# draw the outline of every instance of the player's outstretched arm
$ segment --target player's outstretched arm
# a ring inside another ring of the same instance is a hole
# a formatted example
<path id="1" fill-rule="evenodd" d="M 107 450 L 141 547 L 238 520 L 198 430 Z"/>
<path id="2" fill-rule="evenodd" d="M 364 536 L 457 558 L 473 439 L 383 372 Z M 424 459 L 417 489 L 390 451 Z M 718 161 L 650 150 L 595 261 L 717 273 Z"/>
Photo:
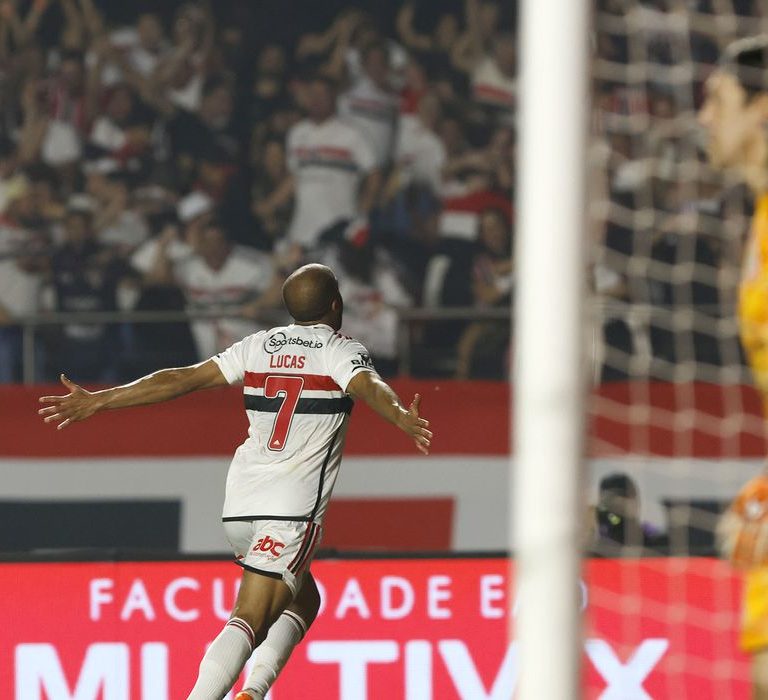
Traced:
<path id="1" fill-rule="evenodd" d="M 47 422 L 58 422 L 57 428 L 61 429 L 74 422 L 83 420 L 100 411 L 162 402 L 198 390 L 222 386 L 228 383 L 215 362 L 208 360 L 191 366 L 161 370 L 127 384 L 99 391 L 90 392 L 70 381 L 63 373 L 60 377 L 62 384 L 71 392 L 61 396 L 41 396 L 39 401 L 50 405 L 37 411 Z"/>
<path id="2" fill-rule="evenodd" d="M 430 423 L 419 415 L 420 395 L 416 394 L 410 406 L 407 410 L 403 407 L 397 395 L 390 386 L 374 373 L 366 371 L 360 371 L 354 376 L 347 386 L 347 392 L 355 398 L 359 398 L 363 400 L 381 416 L 402 430 L 412 438 L 417 448 L 424 454 L 428 454 L 433 434 L 428 428 Z"/>

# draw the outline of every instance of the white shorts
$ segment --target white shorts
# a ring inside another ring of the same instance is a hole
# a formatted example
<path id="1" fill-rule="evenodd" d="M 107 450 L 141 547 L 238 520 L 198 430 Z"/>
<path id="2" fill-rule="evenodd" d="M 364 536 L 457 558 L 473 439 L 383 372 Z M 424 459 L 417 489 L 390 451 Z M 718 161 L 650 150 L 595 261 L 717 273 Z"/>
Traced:
<path id="1" fill-rule="evenodd" d="M 323 528 L 315 522 L 268 520 L 254 520 L 250 521 L 224 521 L 225 532 L 235 555 L 235 562 L 248 571 L 283 580 L 294 596 L 321 540 Z"/>

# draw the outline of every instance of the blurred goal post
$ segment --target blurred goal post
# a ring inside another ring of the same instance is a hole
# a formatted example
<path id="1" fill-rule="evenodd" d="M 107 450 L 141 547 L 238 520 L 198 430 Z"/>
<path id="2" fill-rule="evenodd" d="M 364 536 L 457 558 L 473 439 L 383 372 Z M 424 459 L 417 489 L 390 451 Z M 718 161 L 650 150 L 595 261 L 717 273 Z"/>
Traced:
<path id="1" fill-rule="evenodd" d="M 581 473 L 585 398 L 583 346 L 584 256 L 586 237 L 585 192 L 588 112 L 588 75 L 589 2 L 585 0 L 523 0 L 520 10 L 519 161 L 517 171 L 518 230 L 516 247 L 515 346 L 512 479 L 511 522 L 517 601 L 513 633 L 520 646 L 520 679 L 517 697 L 521 700 L 570 700 L 579 697 L 579 673 L 581 641 L 579 601 L 576 595 L 580 572 Z"/>
<path id="2" fill-rule="evenodd" d="M 749 0 L 595 0 L 588 5 L 524 3 L 521 28 L 520 163 L 518 170 L 518 295 L 516 303 L 514 538 L 519 595 L 514 630 L 521 647 L 521 698 L 552 698 L 600 696 L 602 686 L 592 680 L 578 687 L 580 642 L 613 645 L 616 659 L 629 663 L 636 651 L 658 643 L 659 653 L 642 684 L 649 697 L 747 697 L 749 685 L 748 657 L 739 650 L 743 603 L 741 574 L 716 555 L 715 529 L 720 514 L 746 482 L 765 468 L 766 445 L 764 412 L 740 347 L 736 300 L 754 198 L 734 174 L 715 171 L 707 164 L 705 134 L 696 121 L 705 81 L 729 42 L 768 31 L 768 3 Z M 599 481 L 608 475 L 629 477 L 638 488 L 642 546 L 615 565 L 620 574 L 613 582 L 590 583 L 586 636 L 580 629 L 572 592 L 579 567 L 577 540 L 580 500 L 586 490 L 594 503 Z M 591 396 L 582 391 L 579 354 L 589 340 L 569 324 L 575 319 L 590 331 L 594 344 Z M 587 231 L 582 220 L 586 211 L 598 212 L 601 225 Z M 580 274 L 589 269 L 591 292 L 585 295 Z M 612 622 L 597 629 L 593 623 L 608 615 Z M 589 431 L 583 431 L 585 407 L 589 409 Z M 588 207 L 582 190 L 594 188 Z M 582 450 L 588 455 L 583 472 L 579 464 Z M 594 664 L 587 663 L 585 676 L 594 675 Z M 593 155 L 601 162 L 587 169 Z"/>

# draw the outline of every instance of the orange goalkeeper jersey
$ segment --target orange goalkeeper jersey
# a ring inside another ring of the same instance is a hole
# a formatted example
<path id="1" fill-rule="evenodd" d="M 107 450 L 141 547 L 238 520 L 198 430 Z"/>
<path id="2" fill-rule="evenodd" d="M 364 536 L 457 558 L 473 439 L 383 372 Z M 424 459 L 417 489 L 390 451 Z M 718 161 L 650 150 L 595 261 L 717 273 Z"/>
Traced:
<path id="1" fill-rule="evenodd" d="M 763 398 L 764 412 L 768 418 L 768 194 L 764 194 L 758 200 L 743 261 L 738 307 L 740 334 L 743 346 L 756 384 Z M 768 646 L 768 567 L 763 566 L 750 569 L 745 573 L 745 586 L 743 606 L 741 644 L 745 651 L 751 652 Z"/>
<path id="2" fill-rule="evenodd" d="M 738 305 L 740 336 L 756 383 L 764 398 L 768 403 L 768 193 L 758 200 L 749 238 L 744 255 Z"/>

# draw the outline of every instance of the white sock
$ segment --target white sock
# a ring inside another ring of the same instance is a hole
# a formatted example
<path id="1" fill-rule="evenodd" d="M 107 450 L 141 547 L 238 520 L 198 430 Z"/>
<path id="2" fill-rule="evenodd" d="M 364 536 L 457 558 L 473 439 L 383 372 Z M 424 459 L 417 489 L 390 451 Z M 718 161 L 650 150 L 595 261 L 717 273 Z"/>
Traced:
<path id="1" fill-rule="evenodd" d="M 232 618 L 208 648 L 200 664 L 198 679 L 187 700 L 219 700 L 227 694 L 238 677 L 253 650 L 255 638 L 254 632 L 247 622 L 239 618 Z"/>
<path id="2" fill-rule="evenodd" d="M 306 623 L 295 613 L 286 609 L 272 625 L 265 640 L 258 646 L 253 655 L 252 662 L 252 668 L 244 686 L 245 688 L 256 692 L 258 697 L 264 697 L 286 663 L 294 648 L 306 633 Z"/>

